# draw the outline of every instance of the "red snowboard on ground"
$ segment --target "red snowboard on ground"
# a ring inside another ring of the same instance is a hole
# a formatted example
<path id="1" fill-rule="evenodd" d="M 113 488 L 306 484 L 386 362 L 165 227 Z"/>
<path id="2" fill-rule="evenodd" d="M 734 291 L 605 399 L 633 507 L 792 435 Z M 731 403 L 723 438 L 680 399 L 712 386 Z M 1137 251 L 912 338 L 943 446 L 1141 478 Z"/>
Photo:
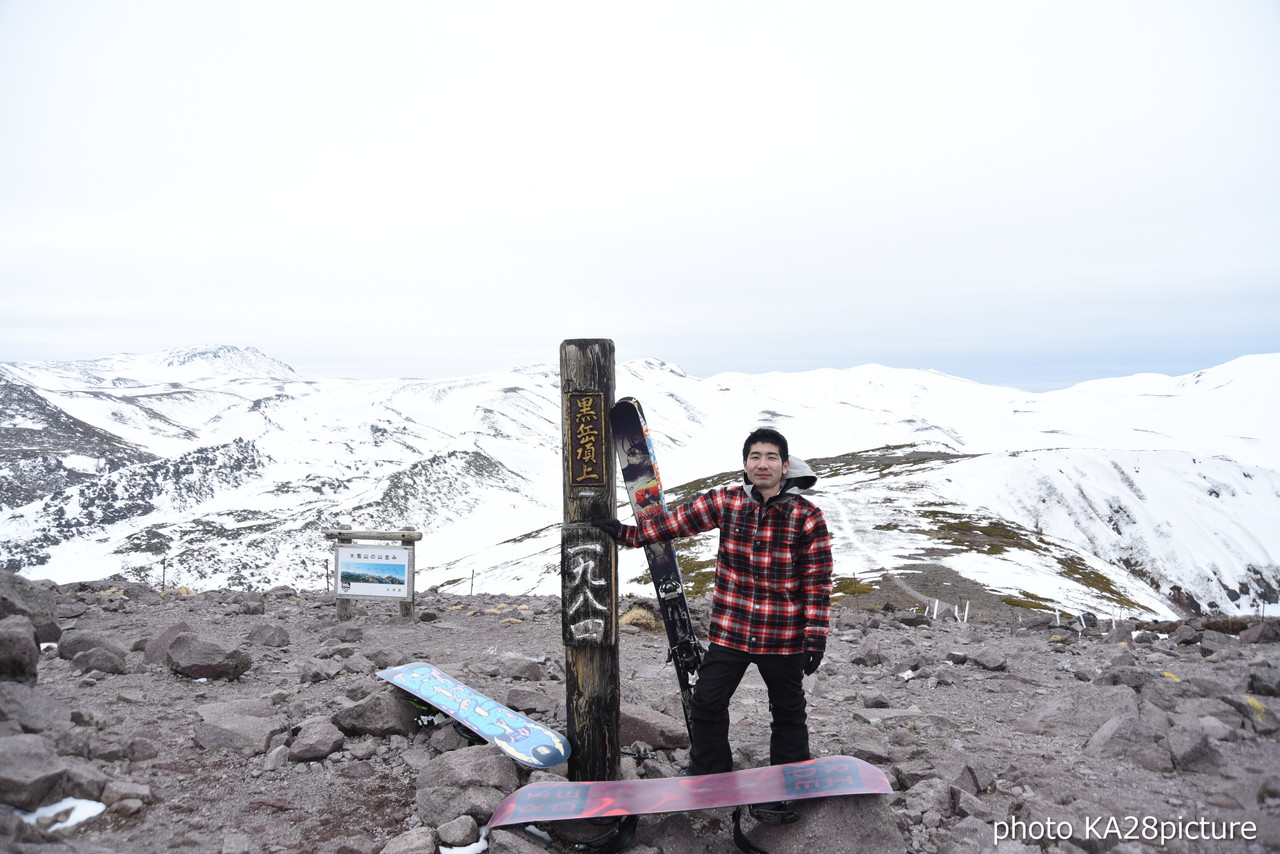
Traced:
<path id="1" fill-rule="evenodd" d="M 495 810 L 488 825 L 492 828 L 541 822 L 697 810 L 780 801 L 788 801 L 842 795 L 887 794 L 893 791 L 884 773 L 868 763 L 849 756 L 833 756 L 801 762 L 700 776 L 643 780 L 580 782 L 544 782 L 529 784 L 510 795 Z"/>

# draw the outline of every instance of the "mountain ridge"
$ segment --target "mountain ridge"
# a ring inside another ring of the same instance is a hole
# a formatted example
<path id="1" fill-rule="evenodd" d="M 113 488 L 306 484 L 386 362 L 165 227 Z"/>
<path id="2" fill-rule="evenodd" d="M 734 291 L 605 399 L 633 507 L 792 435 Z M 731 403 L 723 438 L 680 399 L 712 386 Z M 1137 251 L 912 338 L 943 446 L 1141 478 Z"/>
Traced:
<path id="1" fill-rule="evenodd" d="M 561 446 L 558 373 L 543 365 L 442 380 L 309 380 L 254 348 L 215 347 L 76 362 L 0 363 L 0 394 L 6 402 L 0 437 L 0 567 L 63 581 L 113 575 L 193 586 L 325 585 L 330 548 L 319 531 L 339 525 L 422 529 L 418 585 L 478 584 L 480 590 L 526 594 L 558 593 Z M 690 375 L 673 364 L 651 357 L 618 365 L 616 394 L 644 401 L 669 492 L 737 470 L 741 436 L 760 423 L 781 428 L 798 456 L 833 460 L 814 494 L 837 536 L 837 577 L 847 589 L 909 577 L 909 567 L 940 553 L 944 564 L 1014 600 L 1064 608 L 1169 613 L 1188 606 L 1248 613 L 1276 601 L 1280 541 L 1263 520 L 1280 516 L 1280 438 L 1269 395 L 1280 377 L 1280 355 L 1260 353 L 1180 377 L 1151 374 L 1089 381 L 1067 389 L 1037 393 L 982 384 L 936 372 L 865 366 L 794 373 Z M 622 552 L 623 590 L 644 593 L 643 564 L 637 554 Z M 706 566 L 714 547 L 714 534 L 684 544 L 686 564 Z M 995 552 L 984 528 L 1025 542 Z M 1081 580 L 1101 577 L 1116 586 L 1106 595 Z"/>

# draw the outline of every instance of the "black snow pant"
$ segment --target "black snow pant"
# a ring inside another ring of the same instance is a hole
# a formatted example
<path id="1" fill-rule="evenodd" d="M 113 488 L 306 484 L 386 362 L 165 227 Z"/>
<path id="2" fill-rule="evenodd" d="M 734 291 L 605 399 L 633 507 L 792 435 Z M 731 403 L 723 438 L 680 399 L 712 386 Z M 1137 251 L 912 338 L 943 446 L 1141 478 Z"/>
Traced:
<path id="1" fill-rule="evenodd" d="M 766 685 L 772 717 L 770 748 L 770 763 L 776 765 L 810 759 L 805 696 L 803 688 L 803 668 L 807 654 L 752 654 L 711 643 L 702 662 L 691 705 L 691 736 L 690 775 L 732 771 L 732 756 L 729 738 L 729 702 L 750 664 L 755 664 Z"/>

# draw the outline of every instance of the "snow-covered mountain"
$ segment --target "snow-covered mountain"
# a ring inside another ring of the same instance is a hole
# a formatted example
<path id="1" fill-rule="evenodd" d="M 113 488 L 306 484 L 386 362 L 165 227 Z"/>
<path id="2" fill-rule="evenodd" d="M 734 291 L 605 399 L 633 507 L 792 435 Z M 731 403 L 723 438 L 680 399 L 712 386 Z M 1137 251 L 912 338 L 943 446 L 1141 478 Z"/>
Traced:
<path id="1" fill-rule="evenodd" d="M 1038 394 L 980 384 L 936 373 L 879 367 L 698 378 L 653 358 L 619 365 L 616 392 L 645 402 L 669 496 L 676 501 L 739 477 L 741 438 L 756 425 L 776 426 L 822 478 L 811 497 L 824 508 L 834 537 L 838 591 L 943 565 L 1015 602 L 1110 613 L 1169 615 L 1179 606 L 1248 613 L 1277 600 L 1280 576 L 1280 426 L 1274 392 L 1280 382 L 1280 356 L 1259 354 L 1186 376 L 1140 375 Z M 113 575 L 191 586 L 325 586 L 332 554 L 320 531 L 346 523 L 358 529 L 420 529 L 418 586 L 509 593 L 559 593 L 561 491 L 561 402 L 557 369 L 541 366 L 447 380 L 309 381 L 253 348 L 217 347 L 76 362 L 0 363 L 0 568 L 64 582 Z M 680 544 L 687 582 L 703 584 L 716 539 L 712 533 Z M 621 556 L 622 590 L 647 593 L 639 551 Z"/>

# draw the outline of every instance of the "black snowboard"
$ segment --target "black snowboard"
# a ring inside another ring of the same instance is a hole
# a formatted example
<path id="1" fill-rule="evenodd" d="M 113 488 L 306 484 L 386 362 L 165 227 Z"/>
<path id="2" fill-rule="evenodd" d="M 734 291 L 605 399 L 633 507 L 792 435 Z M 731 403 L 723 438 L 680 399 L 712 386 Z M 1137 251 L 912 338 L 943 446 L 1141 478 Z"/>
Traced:
<path id="1" fill-rule="evenodd" d="M 687 727 L 690 723 L 692 687 L 696 680 L 703 652 L 693 627 L 674 548 L 669 541 L 644 547 L 669 643 L 668 660 L 675 666 Z M 610 419 L 615 447 L 626 489 L 637 521 L 662 511 L 666 505 L 650 436 L 641 406 L 634 398 L 627 397 L 618 401 L 611 410 Z"/>

